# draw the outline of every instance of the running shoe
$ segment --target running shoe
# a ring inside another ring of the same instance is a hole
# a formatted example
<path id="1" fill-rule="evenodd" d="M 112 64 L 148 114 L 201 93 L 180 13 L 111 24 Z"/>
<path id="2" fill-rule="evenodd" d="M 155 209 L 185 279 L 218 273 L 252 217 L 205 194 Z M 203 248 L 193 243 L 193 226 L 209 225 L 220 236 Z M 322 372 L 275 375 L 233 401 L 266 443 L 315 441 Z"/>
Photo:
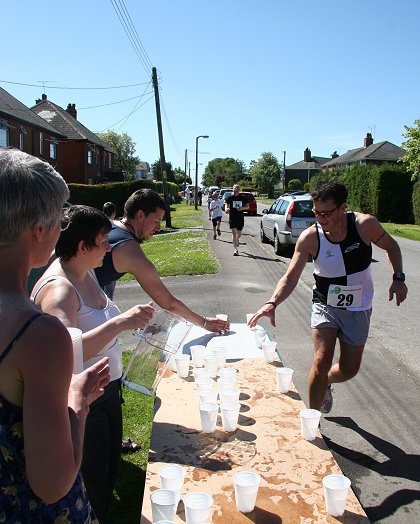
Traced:
<path id="1" fill-rule="evenodd" d="M 333 400 L 332 391 L 331 385 L 328 385 L 323 402 L 320 409 L 321 413 L 328 413 L 331 411 L 333 404 Z"/>
<path id="2" fill-rule="evenodd" d="M 216 239 L 217 238 L 215 233 L 213 236 L 213 239 Z"/>
<path id="3" fill-rule="evenodd" d="M 233 254 L 233 256 L 239 256 L 239 253 L 237 249 L 236 249 Z"/>

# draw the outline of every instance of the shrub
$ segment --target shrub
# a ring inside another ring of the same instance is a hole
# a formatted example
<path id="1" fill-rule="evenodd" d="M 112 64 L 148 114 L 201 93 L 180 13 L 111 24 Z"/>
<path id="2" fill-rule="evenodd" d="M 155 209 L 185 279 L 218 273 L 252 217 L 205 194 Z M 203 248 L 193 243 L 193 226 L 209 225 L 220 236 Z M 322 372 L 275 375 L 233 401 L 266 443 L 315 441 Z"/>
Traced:
<path id="1" fill-rule="evenodd" d="M 420 225 L 420 182 L 419 180 L 414 184 L 412 200 L 413 208 L 414 221 L 416 225 Z"/>
<path id="2" fill-rule="evenodd" d="M 291 191 L 299 190 L 302 189 L 302 182 L 298 179 L 290 179 L 287 185 L 287 189 Z"/>

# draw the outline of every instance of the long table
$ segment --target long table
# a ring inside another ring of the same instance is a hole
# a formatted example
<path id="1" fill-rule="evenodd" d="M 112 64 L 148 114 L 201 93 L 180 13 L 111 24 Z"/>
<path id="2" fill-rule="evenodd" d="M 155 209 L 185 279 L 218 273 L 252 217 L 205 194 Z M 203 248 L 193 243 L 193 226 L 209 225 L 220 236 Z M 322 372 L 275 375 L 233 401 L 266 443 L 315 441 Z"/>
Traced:
<path id="1" fill-rule="evenodd" d="M 214 499 L 213 524 L 247 523 L 252 522 L 263 524 L 330 523 L 365 523 L 369 522 L 354 493 L 350 490 L 344 515 L 338 518 L 328 515 L 325 510 L 322 482 L 324 475 L 341 472 L 320 434 L 311 442 L 301 439 L 299 411 L 305 407 L 297 390 L 292 386 L 288 394 L 278 393 L 276 389 L 275 367 L 283 365 L 278 357 L 271 365 L 264 361 L 261 349 L 256 348 L 252 331 L 243 324 L 232 324 L 230 333 L 223 337 L 216 337 L 194 326 L 185 342 L 182 351 L 187 353 L 191 344 L 202 343 L 210 348 L 216 345 L 226 345 L 228 352 L 227 366 L 237 368 L 237 384 L 241 392 L 241 407 L 237 430 L 231 434 L 222 429 L 220 413 L 216 430 L 213 434 L 203 434 L 201 428 L 197 394 L 191 369 L 187 379 L 181 379 L 173 371 L 167 371 L 158 387 L 142 510 L 141 524 L 151 524 L 150 493 L 160 487 L 158 470 L 165 464 L 181 464 L 187 471 L 176 519 L 177 523 L 185 522 L 182 498 L 187 492 L 202 491 L 209 493 Z M 240 470 L 252 470 L 262 475 L 255 509 L 252 513 L 242 514 L 236 510 L 232 475 Z"/>

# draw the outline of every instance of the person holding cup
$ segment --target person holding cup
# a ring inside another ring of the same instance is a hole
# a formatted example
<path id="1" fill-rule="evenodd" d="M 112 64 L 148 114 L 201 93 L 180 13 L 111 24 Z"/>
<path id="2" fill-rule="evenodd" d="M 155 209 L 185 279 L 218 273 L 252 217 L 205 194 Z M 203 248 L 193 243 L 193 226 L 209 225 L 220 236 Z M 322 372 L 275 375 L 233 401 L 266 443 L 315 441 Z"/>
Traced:
<path id="1" fill-rule="evenodd" d="M 101 265 L 106 252 L 109 251 L 108 234 L 111 228 L 111 223 L 104 213 L 88 206 L 74 205 L 66 210 L 64 219 L 66 223 L 57 242 L 55 250 L 58 258 L 49 267 L 33 289 L 32 298 L 43 310 L 59 318 L 65 326 L 79 328 L 82 332 L 84 367 L 89 366 L 104 356 L 109 357 L 111 380 L 105 391 L 104 395 L 93 404 L 87 419 L 84 443 L 82 470 L 89 498 L 100 522 L 104 520 L 109 503 L 111 499 L 121 455 L 122 441 L 121 379 L 122 371 L 122 352 L 117 336 L 123 331 L 144 328 L 153 316 L 154 308 L 150 305 L 136 305 L 123 314 L 118 308 L 106 295 L 99 285 L 94 272 L 95 268 Z"/>
<path id="2" fill-rule="evenodd" d="M 29 298 L 26 286 L 29 270 L 46 265 L 59 236 L 63 205 L 69 195 L 65 181 L 48 163 L 16 149 L 0 149 L 0 288 L 0 315 L 2 320 L 0 334 L 0 438 L 2 451 L 0 457 L 1 514 L 3 522 L 71 522 L 76 524 L 97 522 L 88 499 L 80 471 L 85 423 L 90 405 L 102 396 L 110 378 L 108 358 L 102 358 L 78 375 L 73 375 L 73 351 L 70 335 L 61 322 L 37 308 Z"/>

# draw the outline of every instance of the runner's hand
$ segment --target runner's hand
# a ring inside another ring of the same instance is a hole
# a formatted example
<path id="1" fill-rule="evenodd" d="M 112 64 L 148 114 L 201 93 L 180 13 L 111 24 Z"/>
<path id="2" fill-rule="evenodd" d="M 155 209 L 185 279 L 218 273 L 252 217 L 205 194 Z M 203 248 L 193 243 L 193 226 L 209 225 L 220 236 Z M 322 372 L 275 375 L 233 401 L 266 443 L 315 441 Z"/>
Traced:
<path id="1" fill-rule="evenodd" d="M 397 280 L 393 280 L 393 281 L 389 289 L 389 301 L 392 301 L 395 293 L 396 303 L 398 307 L 407 297 L 408 290 L 404 282 Z"/>
<path id="2" fill-rule="evenodd" d="M 275 307 L 271 304 L 266 304 L 260 308 L 251 318 L 248 322 L 247 325 L 252 328 L 256 325 L 258 321 L 261 317 L 265 316 L 269 318 L 271 324 L 275 327 L 276 327 L 275 320 Z"/>

